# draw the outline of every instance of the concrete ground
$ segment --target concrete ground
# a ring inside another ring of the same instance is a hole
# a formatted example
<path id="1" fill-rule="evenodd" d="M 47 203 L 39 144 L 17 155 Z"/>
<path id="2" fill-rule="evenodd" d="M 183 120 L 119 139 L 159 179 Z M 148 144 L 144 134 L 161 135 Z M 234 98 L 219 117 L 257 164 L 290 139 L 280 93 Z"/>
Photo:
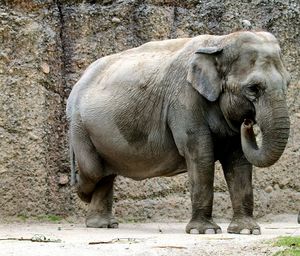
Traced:
<path id="1" fill-rule="evenodd" d="M 96 255 L 107 256 L 128 256 L 137 255 L 141 256 L 164 255 L 211 255 L 215 256 L 220 255 L 271 255 L 281 249 L 277 247 L 273 247 L 269 241 L 279 236 L 291 235 L 292 236 L 300 236 L 300 226 L 296 221 L 296 215 L 278 216 L 271 222 L 267 222 L 259 221 L 262 231 L 262 235 L 237 235 L 227 234 L 226 230 L 229 223 L 221 223 L 223 233 L 212 235 L 190 235 L 185 233 L 185 227 L 186 223 L 148 223 L 120 224 L 118 229 L 95 229 L 87 228 L 82 224 L 77 224 L 63 223 L 59 224 L 43 223 L 22 223 L 0 224 L 0 255 L 11 256 L 56 256 L 65 255 L 80 256 L 85 255 L 92 256 Z"/>

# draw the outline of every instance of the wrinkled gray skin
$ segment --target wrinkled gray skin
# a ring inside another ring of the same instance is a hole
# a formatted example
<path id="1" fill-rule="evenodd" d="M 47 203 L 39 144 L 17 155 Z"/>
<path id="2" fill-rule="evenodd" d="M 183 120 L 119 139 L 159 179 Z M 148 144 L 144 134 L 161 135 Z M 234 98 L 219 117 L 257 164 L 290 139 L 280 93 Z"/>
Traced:
<path id="1" fill-rule="evenodd" d="M 117 227 L 118 223 L 112 215 L 113 182 L 116 174 L 139 180 L 159 176 L 169 176 L 188 171 L 191 187 L 192 217 L 186 228 L 186 233 L 219 233 L 222 229 L 212 220 L 214 164 L 217 159 L 221 162 L 230 193 L 234 214 L 227 232 L 234 233 L 260 234 L 260 229 L 253 216 L 252 165 L 265 168 L 275 163 L 281 155 L 287 142 L 289 131 L 289 121 L 286 103 L 286 92 L 289 76 L 283 65 L 279 45 L 273 35 L 265 32 L 240 32 L 222 36 L 205 35 L 191 38 L 168 40 L 148 43 L 136 48 L 102 58 L 90 65 L 72 91 L 68 99 L 67 114 L 70 124 L 71 157 L 75 155 L 79 167 L 78 194 L 82 200 L 90 203 L 86 221 L 87 227 Z M 261 147 L 257 146 L 253 129 L 254 122 L 258 124 L 262 133 Z"/>

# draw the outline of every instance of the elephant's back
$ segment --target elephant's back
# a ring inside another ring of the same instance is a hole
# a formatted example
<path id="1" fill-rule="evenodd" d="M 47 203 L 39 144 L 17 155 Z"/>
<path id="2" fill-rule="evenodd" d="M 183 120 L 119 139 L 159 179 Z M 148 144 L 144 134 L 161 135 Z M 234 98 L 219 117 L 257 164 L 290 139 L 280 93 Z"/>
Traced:
<path id="1" fill-rule="evenodd" d="M 162 82 L 172 62 L 176 55 L 189 39 L 180 39 L 178 40 L 170 40 L 159 42 L 151 42 L 133 49 L 99 59 L 90 66 L 78 83 L 77 94 L 79 98 L 78 104 L 83 117 L 88 117 L 98 111 L 105 112 L 113 112 L 119 109 L 126 109 L 127 113 L 131 113 L 131 109 L 145 109 L 152 112 L 152 107 L 158 108 L 160 100 L 162 100 L 167 89 L 167 84 Z"/>

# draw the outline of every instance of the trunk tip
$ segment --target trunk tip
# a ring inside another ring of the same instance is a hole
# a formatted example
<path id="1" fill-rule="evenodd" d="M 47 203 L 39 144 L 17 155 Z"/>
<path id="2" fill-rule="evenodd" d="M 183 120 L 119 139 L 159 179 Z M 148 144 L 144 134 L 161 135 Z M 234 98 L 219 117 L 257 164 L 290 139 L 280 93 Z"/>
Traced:
<path id="1" fill-rule="evenodd" d="M 249 129 L 253 127 L 254 123 L 251 119 L 244 119 L 243 126 L 244 128 Z"/>

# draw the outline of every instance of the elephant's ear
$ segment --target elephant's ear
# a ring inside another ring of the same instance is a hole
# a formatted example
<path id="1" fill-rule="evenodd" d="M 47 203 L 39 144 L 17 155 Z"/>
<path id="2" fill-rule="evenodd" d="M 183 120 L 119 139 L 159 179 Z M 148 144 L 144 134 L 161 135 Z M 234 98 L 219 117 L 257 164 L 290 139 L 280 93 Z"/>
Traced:
<path id="1" fill-rule="evenodd" d="M 209 47 L 205 48 L 201 48 L 196 51 L 189 68 L 188 73 L 187 79 L 198 92 L 210 101 L 214 101 L 218 98 L 221 91 L 221 79 L 218 73 L 217 68 L 217 57 L 222 51 L 222 49 L 217 47 Z"/>

